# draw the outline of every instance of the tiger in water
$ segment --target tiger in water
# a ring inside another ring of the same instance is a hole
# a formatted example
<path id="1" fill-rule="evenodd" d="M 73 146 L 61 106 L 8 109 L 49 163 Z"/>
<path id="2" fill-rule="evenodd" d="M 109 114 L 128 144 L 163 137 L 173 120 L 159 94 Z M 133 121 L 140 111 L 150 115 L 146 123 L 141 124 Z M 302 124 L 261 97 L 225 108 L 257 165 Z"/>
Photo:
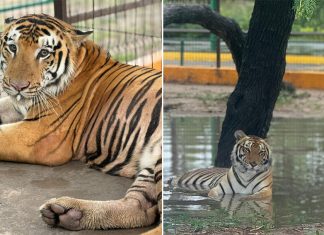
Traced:
<path id="1" fill-rule="evenodd" d="M 243 131 L 239 130 L 235 132 L 236 144 L 235 144 L 231 154 L 232 167 L 230 169 L 224 168 L 209 168 L 192 170 L 179 177 L 172 180 L 170 184 L 183 188 L 195 190 L 209 191 L 208 196 L 215 198 L 219 198 L 225 195 L 237 194 L 248 195 L 248 198 L 265 198 L 272 195 L 272 173 L 271 164 L 272 160 L 270 155 L 271 153 L 270 146 L 261 138 L 254 136 L 247 136 Z"/>
<path id="2" fill-rule="evenodd" d="M 151 225 L 158 219 L 161 213 L 162 168 L 161 145 L 161 135 L 162 85 L 161 72 L 153 69 L 124 64 L 114 60 L 105 50 L 86 38 L 92 32 L 82 32 L 71 25 L 55 18 L 44 14 L 32 14 L 17 19 L 9 18 L 0 38 L 0 68 L 3 78 L 2 85 L 4 91 L 9 95 L 0 100 L 0 160 L 52 166 L 62 165 L 72 160 L 79 160 L 96 169 L 108 174 L 136 178 L 123 199 L 102 201 L 82 200 L 68 197 L 52 198 L 40 207 L 41 218 L 48 224 L 72 230 L 90 229 L 133 228 Z"/>

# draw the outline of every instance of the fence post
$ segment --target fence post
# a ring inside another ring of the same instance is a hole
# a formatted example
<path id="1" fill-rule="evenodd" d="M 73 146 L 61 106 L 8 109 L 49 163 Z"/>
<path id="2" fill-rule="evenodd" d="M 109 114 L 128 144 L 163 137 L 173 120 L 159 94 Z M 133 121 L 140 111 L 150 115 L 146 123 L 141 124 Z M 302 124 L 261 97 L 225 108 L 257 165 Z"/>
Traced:
<path id="1" fill-rule="evenodd" d="M 67 15 L 66 0 L 54 0 L 54 11 L 55 17 L 64 21 L 67 21 Z"/>
<path id="2" fill-rule="evenodd" d="M 180 45 L 180 65 L 183 66 L 184 64 L 184 40 L 181 40 Z"/>

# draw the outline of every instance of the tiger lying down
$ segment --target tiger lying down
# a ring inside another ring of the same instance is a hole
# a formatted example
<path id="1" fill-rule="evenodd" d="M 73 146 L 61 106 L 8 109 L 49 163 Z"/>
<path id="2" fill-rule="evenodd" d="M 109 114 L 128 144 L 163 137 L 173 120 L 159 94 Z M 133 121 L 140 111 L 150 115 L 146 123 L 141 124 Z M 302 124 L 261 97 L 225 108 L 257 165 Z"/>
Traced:
<path id="1" fill-rule="evenodd" d="M 161 109 L 162 89 L 161 72 L 152 69 L 123 64 L 113 60 L 106 51 L 91 41 L 84 39 L 92 32 L 81 32 L 70 25 L 47 15 L 41 14 L 6 20 L 8 24 L 2 33 L 0 41 L 0 61 L 3 78 L 3 89 L 10 96 L 0 99 L 0 160 L 54 166 L 58 166 L 73 160 L 81 160 L 91 167 L 112 175 L 135 178 L 133 185 L 129 188 L 124 198 L 112 201 L 100 201 L 82 200 L 66 197 L 49 199 L 40 209 L 42 218 L 47 224 L 73 230 L 90 229 L 131 228 L 151 225 L 158 219 L 161 212 L 161 179 L 162 175 L 161 142 Z"/>
<path id="2" fill-rule="evenodd" d="M 230 169 L 224 168 L 217 168 L 197 169 L 186 173 L 182 176 L 171 181 L 171 184 L 183 188 L 194 190 L 209 190 L 208 196 L 215 198 L 219 198 L 228 194 L 237 194 L 246 195 L 245 199 L 260 199 L 268 197 L 272 195 L 272 176 L 270 150 L 269 145 L 261 138 L 254 136 L 247 136 L 243 131 L 239 130 L 235 132 L 236 143 L 234 146 L 231 156 L 232 166 Z"/>

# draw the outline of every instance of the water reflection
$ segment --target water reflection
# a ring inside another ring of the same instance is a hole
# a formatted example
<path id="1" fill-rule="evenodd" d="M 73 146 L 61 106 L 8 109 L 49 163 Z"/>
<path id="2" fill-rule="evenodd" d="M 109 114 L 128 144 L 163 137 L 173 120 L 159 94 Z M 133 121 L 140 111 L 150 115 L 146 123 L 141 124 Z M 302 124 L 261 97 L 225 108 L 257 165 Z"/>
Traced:
<path id="1" fill-rule="evenodd" d="M 204 225 L 209 226 L 256 226 L 260 225 L 264 226 L 279 227 L 292 225 L 322 222 L 324 217 L 324 120 L 302 119 L 274 119 L 269 134 L 269 142 L 272 147 L 273 155 L 273 196 L 272 201 L 243 201 L 238 198 L 229 196 L 219 202 L 208 198 L 206 192 L 190 192 L 179 189 L 170 189 L 167 184 L 164 189 L 165 229 L 174 229 L 183 224 L 195 227 Z M 222 118 L 201 117 L 201 118 L 179 117 L 165 119 L 164 140 L 164 174 L 166 179 L 171 176 L 178 175 L 191 169 L 212 166 L 221 128 Z"/>

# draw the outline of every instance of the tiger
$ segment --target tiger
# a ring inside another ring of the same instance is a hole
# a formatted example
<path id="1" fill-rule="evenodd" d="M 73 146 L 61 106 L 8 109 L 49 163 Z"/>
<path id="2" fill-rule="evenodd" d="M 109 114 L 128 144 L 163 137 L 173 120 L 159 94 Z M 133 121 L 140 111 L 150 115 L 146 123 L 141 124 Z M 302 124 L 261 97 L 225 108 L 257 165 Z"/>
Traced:
<path id="1" fill-rule="evenodd" d="M 129 228 L 149 226 L 158 221 L 161 215 L 162 167 L 161 125 L 162 93 L 162 76 L 160 71 L 149 68 L 124 64 L 113 59 L 110 53 L 87 38 L 93 31 L 82 31 L 63 21 L 45 14 L 31 14 L 15 19 L 9 19 L 0 37 L 0 69 L 2 76 L 2 88 L 8 95 L 0 99 L 0 160 L 50 166 L 58 166 L 73 160 L 78 160 L 95 169 L 107 174 L 133 178 L 135 180 L 122 199 L 102 201 L 84 200 L 68 197 L 49 198 L 40 208 L 40 216 L 46 224 L 71 230 L 94 229 Z"/>
<path id="2" fill-rule="evenodd" d="M 266 198 L 272 195 L 272 170 L 271 166 L 272 162 L 270 147 L 265 140 L 257 136 L 247 135 L 241 130 L 237 130 L 234 134 L 236 141 L 231 154 L 231 158 L 232 166 L 229 168 L 213 168 L 197 169 L 190 171 L 179 177 L 171 180 L 171 185 L 180 187 L 186 189 L 201 191 L 209 191 L 208 194 L 209 197 L 218 199 L 227 195 L 232 195 L 236 194 L 241 195 L 246 195 L 245 199 L 259 199 Z"/>

